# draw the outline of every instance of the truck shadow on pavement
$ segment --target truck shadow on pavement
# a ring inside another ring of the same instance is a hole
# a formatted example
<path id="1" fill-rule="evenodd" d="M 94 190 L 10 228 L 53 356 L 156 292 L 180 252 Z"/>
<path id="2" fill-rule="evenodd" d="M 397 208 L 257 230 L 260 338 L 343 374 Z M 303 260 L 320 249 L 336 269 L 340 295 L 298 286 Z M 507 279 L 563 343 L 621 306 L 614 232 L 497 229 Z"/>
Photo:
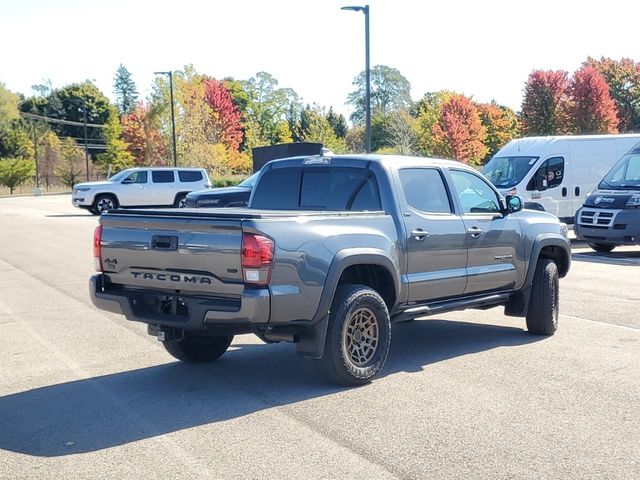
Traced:
<path id="1" fill-rule="evenodd" d="M 592 251 L 586 252 L 576 252 L 572 253 L 572 261 L 580 261 L 594 263 L 609 264 L 621 266 L 640 266 L 640 251 L 626 251 L 603 253 Z"/>
<path id="2" fill-rule="evenodd" d="M 345 389 L 326 383 L 311 361 L 297 357 L 294 346 L 287 344 L 269 345 L 235 344 L 217 363 L 206 365 L 188 365 L 177 362 L 49 386 L 0 397 L 0 449 L 41 457 L 52 457 L 97 451 L 190 428 L 241 417 L 264 410 L 337 393 Z M 379 382 L 385 382 L 384 377 L 399 372 L 414 372 L 422 370 L 434 363 L 499 347 L 515 347 L 538 341 L 542 338 L 530 335 L 520 328 L 430 319 L 395 325 L 389 359 Z"/>

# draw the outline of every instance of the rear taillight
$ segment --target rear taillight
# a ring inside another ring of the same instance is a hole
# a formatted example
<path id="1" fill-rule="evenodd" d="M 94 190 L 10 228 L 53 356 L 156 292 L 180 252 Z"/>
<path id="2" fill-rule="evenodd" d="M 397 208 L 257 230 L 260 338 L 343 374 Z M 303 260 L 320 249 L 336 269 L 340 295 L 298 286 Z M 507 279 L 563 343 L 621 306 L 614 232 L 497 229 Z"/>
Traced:
<path id="1" fill-rule="evenodd" d="M 102 226 L 100 225 L 95 228 L 93 238 L 93 248 L 94 266 L 96 271 L 101 272 L 103 271 L 102 265 L 101 252 L 101 248 Z"/>
<path id="2" fill-rule="evenodd" d="M 248 284 L 264 286 L 268 285 L 270 279 L 274 255 L 274 242 L 270 238 L 260 235 L 248 233 L 243 233 L 242 238 L 242 265 L 244 282 Z"/>

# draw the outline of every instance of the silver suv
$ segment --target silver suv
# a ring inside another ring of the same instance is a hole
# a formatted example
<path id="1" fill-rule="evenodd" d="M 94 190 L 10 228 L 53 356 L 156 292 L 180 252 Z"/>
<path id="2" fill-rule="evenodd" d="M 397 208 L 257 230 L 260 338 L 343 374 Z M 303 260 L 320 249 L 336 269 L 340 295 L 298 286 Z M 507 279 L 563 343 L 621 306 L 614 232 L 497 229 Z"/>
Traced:
<path id="1" fill-rule="evenodd" d="M 72 204 L 76 207 L 86 209 L 96 215 L 121 207 L 154 207 L 169 206 L 180 207 L 184 206 L 185 198 L 189 192 L 212 187 L 206 171 L 200 168 L 172 168 L 160 167 L 144 168 L 140 167 L 122 170 L 104 181 L 86 182 L 74 185 L 72 195 Z"/>

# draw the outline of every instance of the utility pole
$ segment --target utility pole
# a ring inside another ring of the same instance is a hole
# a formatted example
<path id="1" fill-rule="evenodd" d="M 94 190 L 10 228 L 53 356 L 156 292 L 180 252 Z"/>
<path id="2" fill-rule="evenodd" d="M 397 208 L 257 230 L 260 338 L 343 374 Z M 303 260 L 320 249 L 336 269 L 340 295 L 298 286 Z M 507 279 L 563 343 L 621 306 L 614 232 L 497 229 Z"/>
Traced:
<path id="1" fill-rule="evenodd" d="M 33 119 L 31 122 L 32 125 L 33 135 L 34 150 L 35 156 L 35 181 L 34 196 L 38 196 L 42 194 L 40 187 L 39 178 L 38 149 L 37 134 L 35 122 Z"/>
<path id="2" fill-rule="evenodd" d="M 88 144 L 87 123 L 86 100 L 87 99 L 83 99 L 83 118 L 84 132 L 85 154 L 86 178 L 87 181 L 90 181 L 89 170 L 89 163 Z"/>

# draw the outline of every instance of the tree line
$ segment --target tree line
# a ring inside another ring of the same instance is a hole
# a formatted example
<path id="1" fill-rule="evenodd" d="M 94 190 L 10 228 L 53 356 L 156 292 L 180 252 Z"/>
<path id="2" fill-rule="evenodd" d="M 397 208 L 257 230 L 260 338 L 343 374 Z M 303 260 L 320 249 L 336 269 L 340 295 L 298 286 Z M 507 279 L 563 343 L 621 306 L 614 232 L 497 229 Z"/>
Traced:
<path id="1" fill-rule="evenodd" d="M 640 64 L 630 59 L 615 60 L 588 58 L 576 72 L 533 70 L 525 82 L 520 112 L 494 102 L 480 103 L 463 94 L 446 90 L 425 93 L 417 103 L 412 100 L 410 83 L 397 69 L 381 64 L 371 69 L 372 150 L 382 154 L 422 155 L 455 159 L 474 165 L 482 164 L 511 139 L 518 136 L 631 132 L 640 130 Z M 50 83 L 33 86 L 34 95 L 27 97 L 13 93 L 0 84 L 0 182 L 11 190 L 34 175 L 36 153 L 41 183 L 46 187 L 55 179 L 70 187 L 86 175 L 84 146 L 90 155 L 90 171 L 101 175 L 129 166 L 172 165 L 172 151 L 169 79 L 164 76 L 155 79 L 150 96 L 142 101 L 128 70 L 121 64 L 115 74 L 113 87 L 116 100 L 113 104 L 91 81 L 53 88 Z M 248 80 L 212 78 L 189 65 L 173 73 L 177 157 L 181 165 L 205 167 L 213 177 L 250 173 L 251 169 L 251 151 L 253 147 L 296 141 L 320 142 L 336 153 L 360 153 L 364 151 L 365 72 L 356 75 L 347 102 L 353 109 L 349 124 L 342 114 L 315 104 L 306 104 L 293 89 L 280 87 L 277 79 L 263 71 Z"/>

